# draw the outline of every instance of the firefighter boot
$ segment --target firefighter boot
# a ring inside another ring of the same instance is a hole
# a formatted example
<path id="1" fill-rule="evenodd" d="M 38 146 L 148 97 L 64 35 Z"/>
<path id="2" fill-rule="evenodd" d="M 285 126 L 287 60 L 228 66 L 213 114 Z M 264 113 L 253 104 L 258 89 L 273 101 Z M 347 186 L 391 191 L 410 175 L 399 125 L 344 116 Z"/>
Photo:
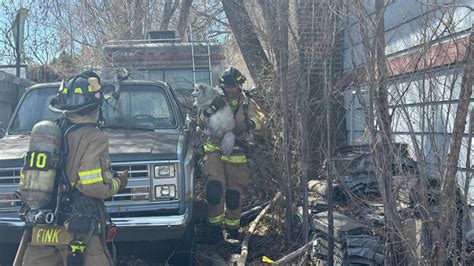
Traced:
<path id="1" fill-rule="evenodd" d="M 241 234 L 239 233 L 239 229 L 226 229 L 227 233 L 227 237 L 228 239 L 241 240 L 240 237 L 241 239 Z"/>
<path id="2" fill-rule="evenodd" d="M 206 243 L 211 245 L 215 245 L 224 242 L 222 226 L 208 225 L 207 226 L 206 234 L 204 237 Z"/>

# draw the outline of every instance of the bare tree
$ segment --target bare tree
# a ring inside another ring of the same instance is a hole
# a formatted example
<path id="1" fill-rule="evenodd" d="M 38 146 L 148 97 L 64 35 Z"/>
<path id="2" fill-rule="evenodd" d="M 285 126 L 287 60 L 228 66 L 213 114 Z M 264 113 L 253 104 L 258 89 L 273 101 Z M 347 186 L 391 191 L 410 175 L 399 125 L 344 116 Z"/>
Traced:
<path id="1" fill-rule="evenodd" d="M 180 2 L 179 0 L 174 1 L 172 0 L 165 0 L 165 2 L 163 10 L 163 17 L 161 21 L 160 28 L 160 30 L 167 30 L 169 27 L 171 19 L 175 12 Z"/>
<path id="2" fill-rule="evenodd" d="M 178 36 L 180 36 L 182 39 L 185 34 L 186 30 L 186 28 L 188 23 L 188 19 L 191 6 L 193 1 L 191 0 L 182 0 L 181 5 L 177 28 Z"/>
<path id="3" fill-rule="evenodd" d="M 261 44 L 256 34 L 246 9 L 242 5 L 241 1 L 229 0 L 223 0 L 222 3 L 230 26 L 241 51 L 246 51 L 242 54 L 252 77 L 255 80 L 268 76 L 270 70 L 269 68 L 270 64 Z"/>

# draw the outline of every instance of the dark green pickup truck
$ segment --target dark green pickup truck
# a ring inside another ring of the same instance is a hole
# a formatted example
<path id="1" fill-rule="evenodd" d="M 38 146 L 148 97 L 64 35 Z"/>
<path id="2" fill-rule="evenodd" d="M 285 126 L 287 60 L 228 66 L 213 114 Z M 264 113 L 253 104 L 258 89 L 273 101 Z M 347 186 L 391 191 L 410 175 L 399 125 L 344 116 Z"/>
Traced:
<path id="1" fill-rule="evenodd" d="M 194 157 L 192 148 L 190 131 L 187 127 L 187 116 L 183 112 L 172 88 L 166 83 L 158 81 L 144 81 L 133 80 L 120 82 L 120 97 L 111 97 L 103 104 L 103 113 L 105 120 L 104 132 L 108 135 L 110 143 L 110 152 L 113 170 L 120 172 L 128 169 L 129 179 L 127 188 L 105 202 L 113 220 L 117 227 L 117 240 L 132 241 L 173 239 L 177 240 L 189 237 L 194 231 L 191 221 L 194 193 Z M 31 130 L 34 124 L 42 120 L 54 120 L 59 117 L 48 109 L 49 102 L 55 95 L 59 87 L 59 83 L 45 83 L 27 88 L 16 109 L 0 143 L 0 244 L 5 242 L 18 243 L 23 229 L 23 223 L 19 218 L 17 212 L 21 203 L 15 194 L 20 178 L 20 169 L 22 165 L 22 158 L 28 148 Z M 104 85 L 104 90 L 114 91 L 115 85 Z"/>

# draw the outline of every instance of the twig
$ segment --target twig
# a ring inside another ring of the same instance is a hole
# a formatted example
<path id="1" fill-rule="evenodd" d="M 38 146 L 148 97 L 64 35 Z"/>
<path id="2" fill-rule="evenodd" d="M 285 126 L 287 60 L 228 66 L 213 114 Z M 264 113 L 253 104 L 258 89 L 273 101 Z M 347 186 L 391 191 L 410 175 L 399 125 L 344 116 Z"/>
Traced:
<path id="1" fill-rule="evenodd" d="M 241 252 L 238 263 L 236 264 L 239 266 L 243 266 L 245 265 L 248 253 L 248 244 L 251 236 L 254 232 L 256 228 L 256 227 L 260 221 L 264 216 L 269 209 L 281 198 L 281 192 L 278 192 L 270 203 L 263 209 L 252 223 L 251 223 L 242 243 Z"/>
<path id="2" fill-rule="evenodd" d="M 298 257 L 304 252 L 308 249 L 308 248 L 313 242 L 313 240 L 312 240 L 306 244 L 298 249 L 289 254 L 286 255 L 273 263 L 271 264 L 276 265 L 278 265 L 287 264 L 294 259 Z"/>

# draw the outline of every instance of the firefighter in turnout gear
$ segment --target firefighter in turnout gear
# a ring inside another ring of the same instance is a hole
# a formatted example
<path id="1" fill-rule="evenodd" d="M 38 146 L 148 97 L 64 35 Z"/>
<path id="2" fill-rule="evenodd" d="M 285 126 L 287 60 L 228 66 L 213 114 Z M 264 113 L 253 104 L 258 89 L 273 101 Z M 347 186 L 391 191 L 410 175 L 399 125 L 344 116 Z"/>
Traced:
<path id="1" fill-rule="evenodd" d="M 218 83 L 224 92 L 226 98 L 232 109 L 235 120 L 235 127 L 233 131 L 235 138 L 235 142 L 231 155 L 225 155 L 221 154 L 219 146 L 220 140 L 212 137 L 209 137 L 204 144 L 205 157 L 203 161 L 202 170 L 202 174 L 207 178 L 206 197 L 208 204 L 208 224 L 210 232 L 209 236 L 212 242 L 222 240 L 222 225 L 226 230 L 230 238 L 235 239 L 239 235 L 242 195 L 244 187 L 248 184 L 252 175 L 248 163 L 246 154 L 248 143 L 247 139 L 249 131 L 254 131 L 255 134 L 262 133 L 266 126 L 266 121 L 265 116 L 255 101 L 246 96 L 242 89 L 242 84 L 247 80 L 236 68 L 230 67 L 223 72 Z M 200 126 L 204 126 L 205 114 L 201 113 L 199 115 Z"/>
<path id="2" fill-rule="evenodd" d="M 110 227 L 108 214 L 103 200 L 112 196 L 125 187 L 127 183 L 128 171 L 119 176 L 114 176 L 110 168 L 108 137 L 97 127 L 100 115 L 100 107 L 104 99 L 98 75 L 91 71 L 86 71 L 69 79 L 65 84 L 63 81 L 56 97 L 51 102 L 50 108 L 53 112 L 62 113 L 64 117 L 56 121 L 62 132 L 61 152 L 56 177 L 57 195 L 52 204 L 56 209 L 54 222 L 38 222 L 33 224 L 31 239 L 23 258 L 23 265 L 114 265 L 113 259 L 107 248 L 106 230 Z"/>

